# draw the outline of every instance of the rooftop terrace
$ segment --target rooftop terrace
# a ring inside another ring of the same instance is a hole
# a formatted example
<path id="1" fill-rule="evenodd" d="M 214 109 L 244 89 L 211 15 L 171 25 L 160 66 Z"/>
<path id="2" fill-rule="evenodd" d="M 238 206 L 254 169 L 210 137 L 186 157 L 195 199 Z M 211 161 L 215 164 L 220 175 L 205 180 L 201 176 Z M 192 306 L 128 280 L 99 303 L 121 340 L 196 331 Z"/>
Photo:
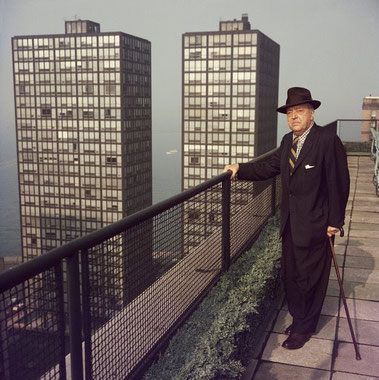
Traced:
<path id="1" fill-rule="evenodd" d="M 302 349 L 293 351 L 282 349 L 281 344 L 286 338 L 284 331 L 291 321 L 285 302 L 280 305 L 266 326 L 266 331 L 257 349 L 256 354 L 244 379 L 265 380 L 277 379 L 358 380 L 377 379 L 379 375 L 379 206 L 379 199 L 375 194 L 375 189 L 372 183 L 374 164 L 369 157 L 357 157 L 348 157 L 351 180 L 351 187 L 346 219 L 345 237 L 336 239 L 335 250 L 339 264 L 349 311 L 362 360 L 357 361 L 341 297 L 334 267 L 332 264 L 328 291 L 319 324 L 319 330 Z"/>
<path id="2" fill-rule="evenodd" d="M 278 178 L 263 182 L 230 181 L 228 173 L 224 173 L 189 190 L 84 237 L 77 239 L 7 271 L 0 275 L 0 332 L 1 338 L 0 377 L 5 379 L 20 378 L 84 378 L 102 379 L 113 378 L 141 378 L 140 374 L 170 336 L 180 327 L 206 294 L 228 269 L 231 263 L 249 248 L 270 216 L 275 214 L 280 197 L 280 182 Z M 351 189 L 346 218 L 345 238 L 336 238 L 336 249 L 350 313 L 362 360 L 356 360 L 333 266 L 329 286 L 317 334 L 300 350 L 292 351 L 282 349 L 281 344 L 286 337 L 283 333 L 291 321 L 285 303 L 281 302 L 260 330 L 264 332 L 243 379 L 299 379 L 358 380 L 379 378 L 379 226 L 379 201 L 372 183 L 374 165 L 369 156 L 358 152 L 348 157 L 351 179 Z M 261 160 L 272 151 L 256 159 Z"/>

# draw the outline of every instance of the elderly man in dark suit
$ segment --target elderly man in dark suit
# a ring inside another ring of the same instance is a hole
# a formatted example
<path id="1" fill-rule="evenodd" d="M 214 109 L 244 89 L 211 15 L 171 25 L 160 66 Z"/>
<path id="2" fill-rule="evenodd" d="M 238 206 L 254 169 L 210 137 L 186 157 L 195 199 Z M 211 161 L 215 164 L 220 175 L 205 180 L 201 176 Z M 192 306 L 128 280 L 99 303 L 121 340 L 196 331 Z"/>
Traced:
<path id="1" fill-rule="evenodd" d="M 237 177 L 242 180 L 264 180 L 280 174 L 282 185 L 281 210 L 282 262 L 282 275 L 289 311 L 293 319 L 292 324 L 284 332 L 290 336 L 281 345 L 288 349 L 297 349 L 302 347 L 316 330 L 327 288 L 331 262 L 331 255 L 328 238 L 343 230 L 345 211 L 349 193 L 349 175 L 345 151 L 339 138 L 331 129 L 319 127 L 314 121 L 314 110 L 320 106 L 321 102 L 313 99 L 309 90 L 299 87 L 289 88 L 286 104 L 276 110 L 281 113 L 285 113 L 291 132 L 284 136 L 278 150 L 263 162 L 234 164 L 225 166 L 224 171 L 232 171 L 231 178 Z"/>

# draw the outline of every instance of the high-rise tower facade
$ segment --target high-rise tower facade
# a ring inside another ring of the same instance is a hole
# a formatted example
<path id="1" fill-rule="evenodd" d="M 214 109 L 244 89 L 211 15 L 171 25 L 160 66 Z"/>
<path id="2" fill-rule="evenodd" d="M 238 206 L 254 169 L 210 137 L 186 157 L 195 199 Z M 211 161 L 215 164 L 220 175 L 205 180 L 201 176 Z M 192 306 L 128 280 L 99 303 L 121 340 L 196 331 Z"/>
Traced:
<path id="1" fill-rule="evenodd" d="M 100 25 L 91 21 L 76 20 L 65 22 L 65 34 L 28 36 L 17 36 L 12 38 L 20 200 L 23 260 L 30 259 L 66 242 L 107 225 L 150 205 L 152 197 L 151 140 L 151 45 L 149 41 L 120 32 L 100 32 Z"/>
<path id="2" fill-rule="evenodd" d="M 182 112 L 183 158 L 182 189 L 187 189 L 221 173 L 221 169 L 228 163 L 245 162 L 267 151 L 276 147 L 277 133 L 277 116 L 276 111 L 278 95 L 279 65 L 279 45 L 257 30 L 251 30 L 248 16 L 243 14 L 241 20 L 221 21 L 219 31 L 211 32 L 193 32 L 183 34 L 183 97 Z"/>

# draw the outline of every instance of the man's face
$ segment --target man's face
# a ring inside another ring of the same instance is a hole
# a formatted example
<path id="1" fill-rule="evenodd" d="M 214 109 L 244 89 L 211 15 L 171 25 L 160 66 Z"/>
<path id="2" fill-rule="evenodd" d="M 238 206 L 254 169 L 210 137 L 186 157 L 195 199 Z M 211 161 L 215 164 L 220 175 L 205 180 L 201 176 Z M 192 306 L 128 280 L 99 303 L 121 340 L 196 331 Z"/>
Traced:
<path id="1" fill-rule="evenodd" d="M 314 113 L 314 109 L 310 105 L 306 104 L 296 106 L 287 108 L 287 118 L 288 124 L 290 128 L 295 134 L 295 135 L 300 136 L 309 128 L 313 121 Z"/>

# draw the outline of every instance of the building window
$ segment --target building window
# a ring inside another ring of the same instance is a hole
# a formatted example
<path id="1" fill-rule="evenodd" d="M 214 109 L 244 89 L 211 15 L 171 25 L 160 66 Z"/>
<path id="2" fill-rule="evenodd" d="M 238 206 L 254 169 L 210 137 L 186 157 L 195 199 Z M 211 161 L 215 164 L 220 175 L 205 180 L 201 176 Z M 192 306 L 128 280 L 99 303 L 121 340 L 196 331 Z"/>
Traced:
<path id="1" fill-rule="evenodd" d="M 198 210 L 191 209 L 193 210 L 188 210 L 188 219 L 192 221 L 194 221 L 200 218 L 200 211 Z"/>
<path id="2" fill-rule="evenodd" d="M 83 94 L 93 94 L 94 92 L 94 88 L 93 84 L 88 84 L 83 86 Z"/>
<path id="3" fill-rule="evenodd" d="M 109 164 L 117 164 L 117 158 L 115 157 L 106 157 L 106 163 Z"/>
<path id="4" fill-rule="evenodd" d="M 108 95 L 114 95 L 116 92 L 116 85 L 112 84 L 105 84 L 104 86 L 105 90 L 105 94 Z"/>
<path id="5" fill-rule="evenodd" d="M 194 156 L 190 157 L 190 164 L 196 165 L 200 163 L 199 157 L 192 157 Z"/>
<path id="6" fill-rule="evenodd" d="M 51 117 L 52 113 L 52 112 L 51 108 L 43 108 L 42 107 L 41 112 L 42 117 Z"/>
<path id="7" fill-rule="evenodd" d="M 56 232 L 46 232 L 46 238 L 49 239 L 56 239 Z"/>
<path id="8" fill-rule="evenodd" d="M 94 111 L 92 110 L 83 110 L 83 118 L 93 118 L 94 116 Z"/>

